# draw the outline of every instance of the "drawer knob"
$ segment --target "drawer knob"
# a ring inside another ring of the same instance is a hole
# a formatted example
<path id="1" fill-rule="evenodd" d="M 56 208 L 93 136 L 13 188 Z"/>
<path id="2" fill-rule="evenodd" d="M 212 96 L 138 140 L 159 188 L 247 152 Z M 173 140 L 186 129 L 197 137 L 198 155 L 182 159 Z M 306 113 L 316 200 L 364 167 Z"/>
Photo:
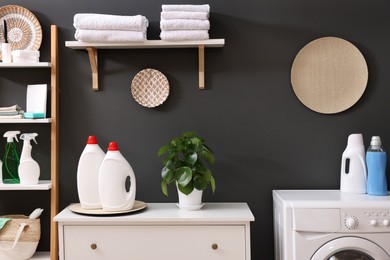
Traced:
<path id="1" fill-rule="evenodd" d="M 218 244 L 214 243 L 215 244 L 211 244 L 213 245 L 211 246 L 213 250 L 217 250 L 218 248 Z"/>
<path id="2" fill-rule="evenodd" d="M 94 243 L 92 244 L 90 245 L 92 246 L 90 246 L 92 250 L 93 250 L 97 249 L 97 245 Z"/>

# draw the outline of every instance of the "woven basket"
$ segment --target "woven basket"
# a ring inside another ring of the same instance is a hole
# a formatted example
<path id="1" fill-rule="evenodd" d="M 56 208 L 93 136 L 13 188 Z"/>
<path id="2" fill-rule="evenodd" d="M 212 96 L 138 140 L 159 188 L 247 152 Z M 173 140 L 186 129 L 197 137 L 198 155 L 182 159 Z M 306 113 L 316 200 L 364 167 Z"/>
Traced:
<path id="1" fill-rule="evenodd" d="M 21 236 L 19 240 L 21 242 L 36 242 L 40 240 L 41 234 L 41 223 L 39 219 L 30 219 L 26 216 L 22 215 L 5 215 L 0 218 L 12 218 L 0 231 L 0 241 L 14 241 L 16 232 L 17 232 L 21 223 L 27 223 L 28 226 L 25 227 Z"/>
<path id="2" fill-rule="evenodd" d="M 26 216 L 22 215 L 5 215 L 0 218 L 11 218 L 0 231 L 0 260 L 23 260 L 30 259 L 34 254 L 37 248 L 40 238 L 41 232 L 40 219 L 30 219 Z M 18 237 L 17 233 L 21 231 L 22 229 L 21 235 Z"/>
<path id="3" fill-rule="evenodd" d="M 8 41 L 11 46 L 11 50 L 39 50 L 42 40 L 42 31 L 41 26 L 39 22 L 35 16 L 27 9 L 23 7 L 16 5 L 7 5 L 0 8 L 0 25 L 1 30 L 0 37 L 0 42 L 4 42 L 4 38 L 3 21 L 6 20 L 7 24 L 8 37 Z"/>
<path id="4" fill-rule="evenodd" d="M 131 93 L 134 99 L 141 105 L 146 107 L 151 108 L 161 105 L 165 101 L 169 95 L 169 89 L 170 91 L 169 83 L 165 75 L 159 71 L 151 68 L 148 68 L 141 71 L 133 78 L 131 86 Z"/>

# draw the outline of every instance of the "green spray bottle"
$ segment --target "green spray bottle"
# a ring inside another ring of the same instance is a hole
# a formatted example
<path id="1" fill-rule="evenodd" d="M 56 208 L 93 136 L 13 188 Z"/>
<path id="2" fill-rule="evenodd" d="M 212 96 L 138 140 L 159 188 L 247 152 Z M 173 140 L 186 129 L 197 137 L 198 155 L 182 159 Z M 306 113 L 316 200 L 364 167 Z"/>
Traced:
<path id="1" fill-rule="evenodd" d="M 20 162 L 19 156 L 14 142 L 14 138 L 18 143 L 17 135 L 20 134 L 20 131 L 7 131 L 4 135 L 7 139 L 7 143 L 5 147 L 5 153 L 3 159 L 2 171 L 3 183 L 8 184 L 19 184 L 20 182 L 19 176 L 18 173 L 18 169 Z"/>

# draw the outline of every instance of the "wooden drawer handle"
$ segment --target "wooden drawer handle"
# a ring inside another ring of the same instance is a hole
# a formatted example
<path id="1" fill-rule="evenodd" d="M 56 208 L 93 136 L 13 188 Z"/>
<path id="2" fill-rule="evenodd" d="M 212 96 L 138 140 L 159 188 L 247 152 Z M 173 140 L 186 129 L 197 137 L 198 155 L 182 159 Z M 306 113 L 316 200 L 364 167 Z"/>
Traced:
<path id="1" fill-rule="evenodd" d="M 90 245 L 92 246 L 90 246 L 92 250 L 93 250 L 97 249 L 97 245 L 94 243 L 92 244 Z"/>
<path id="2" fill-rule="evenodd" d="M 217 250 L 218 248 L 218 244 L 214 243 L 215 244 L 211 244 L 213 245 L 211 246 L 213 250 Z"/>

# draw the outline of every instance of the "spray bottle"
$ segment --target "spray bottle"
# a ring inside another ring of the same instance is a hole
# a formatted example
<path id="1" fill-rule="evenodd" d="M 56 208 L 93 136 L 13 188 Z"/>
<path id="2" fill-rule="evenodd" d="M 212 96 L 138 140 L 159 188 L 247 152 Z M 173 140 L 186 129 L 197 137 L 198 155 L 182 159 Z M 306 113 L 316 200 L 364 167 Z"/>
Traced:
<path id="1" fill-rule="evenodd" d="M 7 138 L 7 142 L 5 148 L 5 153 L 3 158 L 2 173 L 3 179 L 3 183 L 10 184 L 16 184 L 20 183 L 20 181 L 18 173 L 18 169 L 20 161 L 19 162 L 19 157 L 14 140 L 15 139 L 18 143 L 17 135 L 20 134 L 20 131 L 9 131 L 4 134 L 5 135 L 3 136 Z"/>
<path id="2" fill-rule="evenodd" d="M 34 185 L 38 184 L 40 173 L 40 169 L 39 165 L 31 156 L 32 146 L 30 142 L 32 140 L 37 144 L 35 137 L 39 135 L 36 133 L 24 133 L 19 137 L 24 141 L 21 155 L 20 160 L 20 164 L 18 170 L 19 171 L 20 183 L 26 185 Z"/>

